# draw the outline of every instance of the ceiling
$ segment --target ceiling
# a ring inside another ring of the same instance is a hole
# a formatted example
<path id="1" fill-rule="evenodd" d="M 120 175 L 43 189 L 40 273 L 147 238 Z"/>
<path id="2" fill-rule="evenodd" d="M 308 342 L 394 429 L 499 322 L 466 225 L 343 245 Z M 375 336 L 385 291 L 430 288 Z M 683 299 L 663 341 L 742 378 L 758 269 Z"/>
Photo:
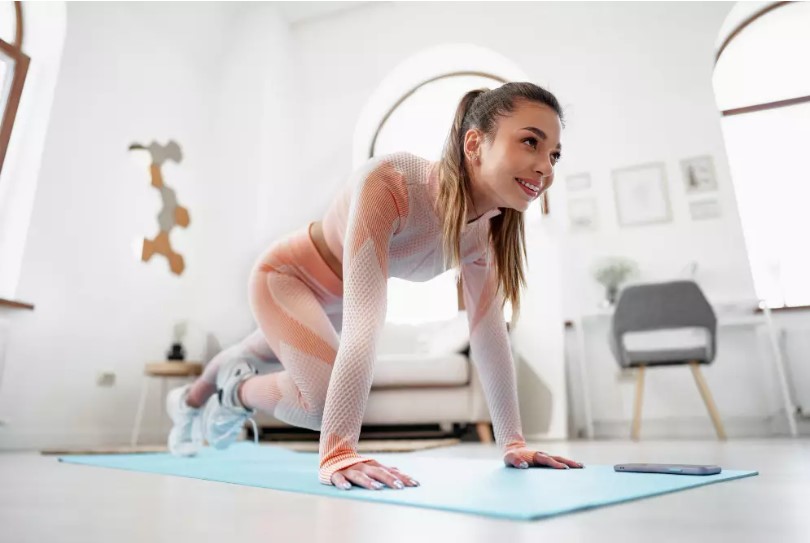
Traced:
<path id="1" fill-rule="evenodd" d="M 312 19 L 334 14 L 367 4 L 372 3 L 367 1 L 302 1 L 284 1 L 272 2 L 273 5 L 285 20 L 290 24 L 295 24 Z"/>

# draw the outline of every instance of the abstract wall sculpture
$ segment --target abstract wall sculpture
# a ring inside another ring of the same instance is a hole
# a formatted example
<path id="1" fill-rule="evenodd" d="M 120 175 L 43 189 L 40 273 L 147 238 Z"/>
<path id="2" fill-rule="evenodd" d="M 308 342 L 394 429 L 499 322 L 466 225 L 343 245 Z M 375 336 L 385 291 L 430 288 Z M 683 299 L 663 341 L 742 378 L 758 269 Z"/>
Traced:
<path id="1" fill-rule="evenodd" d="M 181 275 L 185 267 L 183 257 L 172 249 L 169 237 L 171 229 L 176 226 L 183 227 L 188 227 L 190 220 L 188 209 L 178 205 L 175 191 L 164 183 L 161 168 L 165 161 L 170 160 L 180 164 L 182 157 L 181 147 L 171 139 L 164 147 L 155 141 L 146 147 L 137 143 L 130 145 L 129 150 L 145 150 L 150 153 L 152 160 L 150 167 L 151 182 L 152 186 L 159 190 L 163 201 L 163 206 L 158 215 L 158 220 L 160 231 L 154 239 L 143 239 L 142 261 L 148 262 L 154 254 L 162 254 L 167 258 L 171 271 L 177 275 Z"/>

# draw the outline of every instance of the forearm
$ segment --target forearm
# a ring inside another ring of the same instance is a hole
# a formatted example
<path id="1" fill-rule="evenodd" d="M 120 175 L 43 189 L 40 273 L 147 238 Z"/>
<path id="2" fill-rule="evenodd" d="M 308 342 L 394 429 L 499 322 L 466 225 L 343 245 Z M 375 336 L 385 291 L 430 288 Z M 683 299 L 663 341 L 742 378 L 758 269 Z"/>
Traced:
<path id="1" fill-rule="evenodd" d="M 515 369 L 511 353 L 508 335 L 503 320 L 496 315 L 494 319 L 486 318 L 481 321 L 471 335 L 471 352 L 478 371 L 492 420 L 497 445 L 503 452 L 525 446 L 525 440 L 523 436 L 519 410 Z"/>

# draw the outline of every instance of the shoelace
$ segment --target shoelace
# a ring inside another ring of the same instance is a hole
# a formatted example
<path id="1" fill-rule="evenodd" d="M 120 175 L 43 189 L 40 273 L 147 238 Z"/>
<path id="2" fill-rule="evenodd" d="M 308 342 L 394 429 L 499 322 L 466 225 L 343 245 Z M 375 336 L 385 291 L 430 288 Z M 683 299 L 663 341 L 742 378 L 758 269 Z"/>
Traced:
<path id="1" fill-rule="evenodd" d="M 248 417 L 248 421 L 252 424 L 254 439 L 254 444 L 257 445 L 259 444 L 258 439 L 258 433 L 257 426 L 255 421 L 252 417 Z"/>

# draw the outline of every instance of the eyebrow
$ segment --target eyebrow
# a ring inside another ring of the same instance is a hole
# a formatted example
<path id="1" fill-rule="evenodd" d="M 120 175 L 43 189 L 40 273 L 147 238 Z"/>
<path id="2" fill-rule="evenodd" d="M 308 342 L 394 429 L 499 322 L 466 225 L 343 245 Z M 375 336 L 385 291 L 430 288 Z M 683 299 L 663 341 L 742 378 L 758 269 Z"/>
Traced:
<path id="1" fill-rule="evenodd" d="M 522 129 L 530 131 L 536 134 L 541 140 L 545 141 L 548 139 L 546 133 L 539 129 L 530 125 L 529 127 L 525 127 Z M 561 150 L 562 148 L 560 143 L 558 143 L 555 149 Z"/>

